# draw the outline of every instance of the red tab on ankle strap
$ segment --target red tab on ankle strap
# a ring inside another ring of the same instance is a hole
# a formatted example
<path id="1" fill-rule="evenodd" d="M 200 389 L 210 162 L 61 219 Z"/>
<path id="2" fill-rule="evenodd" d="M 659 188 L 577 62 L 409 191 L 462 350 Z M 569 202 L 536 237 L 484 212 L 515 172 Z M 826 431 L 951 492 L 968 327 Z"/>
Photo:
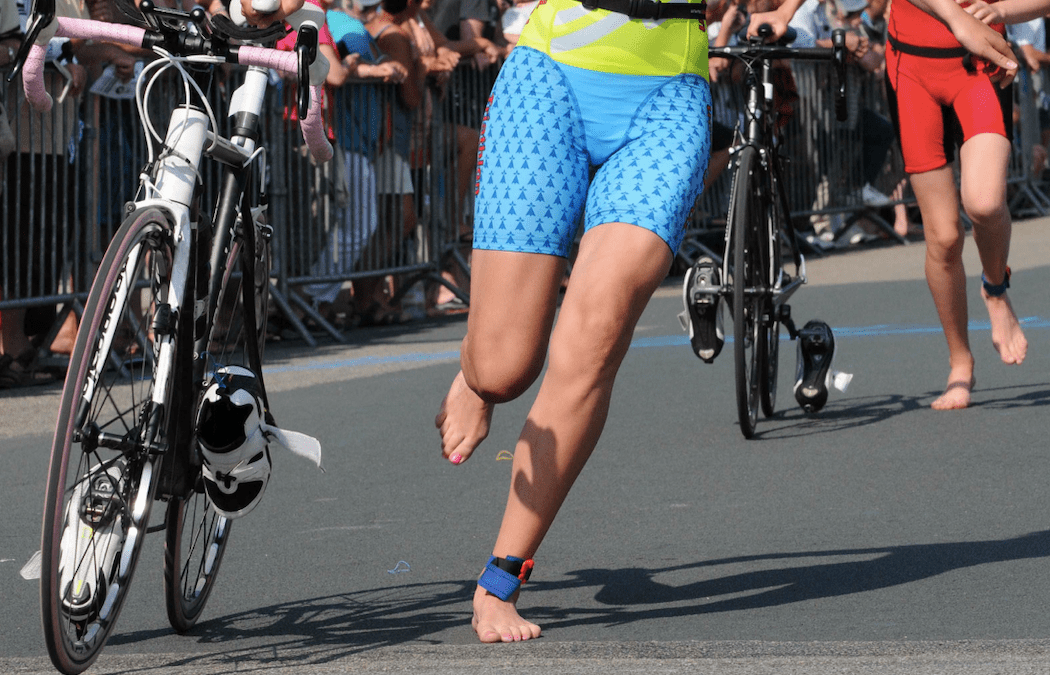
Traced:
<path id="1" fill-rule="evenodd" d="M 531 574 L 534 564 L 533 559 L 529 559 L 522 562 L 521 566 L 521 570 L 518 576 L 522 583 L 526 582 L 529 578 Z"/>

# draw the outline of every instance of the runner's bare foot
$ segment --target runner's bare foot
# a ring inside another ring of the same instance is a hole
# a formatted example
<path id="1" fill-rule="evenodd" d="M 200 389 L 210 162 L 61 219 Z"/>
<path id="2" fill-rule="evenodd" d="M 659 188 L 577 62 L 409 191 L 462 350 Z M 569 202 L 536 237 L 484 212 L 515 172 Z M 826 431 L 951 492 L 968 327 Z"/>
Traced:
<path id="1" fill-rule="evenodd" d="M 1004 363 L 1015 365 L 1022 363 L 1026 355 L 1027 347 L 1027 341 L 1006 292 L 1000 296 L 989 296 L 982 287 L 981 293 L 989 313 L 993 343 Z"/>
<path id="2" fill-rule="evenodd" d="M 540 637 L 541 631 L 539 626 L 525 620 L 519 615 L 516 609 L 517 593 L 508 601 L 503 601 L 479 586 L 476 590 L 473 602 L 473 611 L 472 626 L 482 643 L 515 642 Z"/>
<path id="3" fill-rule="evenodd" d="M 493 410 L 493 405 L 482 400 L 467 384 L 461 370 L 457 375 L 448 392 L 435 419 L 435 426 L 439 429 L 442 439 L 442 455 L 454 464 L 460 464 L 468 459 L 476 447 L 487 437 Z"/>
<path id="4" fill-rule="evenodd" d="M 947 410 L 962 409 L 968 407 L 970 402 L 971 392 L 976 382 L 973 372 L 972 362 L 968 368 L 952 368 L 945 391 L 931 403 L 931 408 L 938 410 Z"/>

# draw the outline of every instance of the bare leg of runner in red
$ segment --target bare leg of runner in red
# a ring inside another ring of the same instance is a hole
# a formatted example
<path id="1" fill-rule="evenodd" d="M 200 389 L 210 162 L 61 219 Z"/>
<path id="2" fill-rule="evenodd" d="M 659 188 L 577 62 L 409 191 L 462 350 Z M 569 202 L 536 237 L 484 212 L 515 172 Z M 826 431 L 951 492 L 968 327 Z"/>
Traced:
<path id="1" fill-rule="evenodd" d="M 1006 279 L 1012 224 L 1007 204 L 1006 185 L 1010 144 L 1005 138 L 994 134 L 978 134 L 962 145 L 960 157 L 962 167 L 961 192 L 963 207 L 974 223 L 973 235 L 981 261 L 985 279 L 993 286 L 1000 286 Z M 989 313 L 993 343 L 1005 364 L 1017 365 L 1023 362 L 1027 349 L 1027 342 L 1006 291 L 993 297 L 982 286 L 981 294 Z"/>

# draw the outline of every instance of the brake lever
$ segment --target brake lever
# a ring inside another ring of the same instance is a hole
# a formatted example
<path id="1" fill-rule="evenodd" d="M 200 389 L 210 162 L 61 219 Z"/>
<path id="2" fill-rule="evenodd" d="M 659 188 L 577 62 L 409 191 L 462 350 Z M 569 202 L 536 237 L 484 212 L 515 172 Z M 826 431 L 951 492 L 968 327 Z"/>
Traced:
<path id="1" fill-rule="evenodd" d="M 36 0 L 33 7 L 32 14 L 25 36 L 17 52 L 12 70 L 6 78 L 9 83 L 14 81 L 21 72 L 29 52 L 45 28 L 52 26 L 55 19 L 55 0 Z"/>
<path id="2" fill-rule="evenodd" d="M 310 24 L 303 24 L 298 30 L 295 49 L 297 56 L 298 79 L 297 96 L 297 103 L 299 119 L 305 119 L 310 105 L 310 66 L 316 60 L 318 51 L 318 28 Z"/>

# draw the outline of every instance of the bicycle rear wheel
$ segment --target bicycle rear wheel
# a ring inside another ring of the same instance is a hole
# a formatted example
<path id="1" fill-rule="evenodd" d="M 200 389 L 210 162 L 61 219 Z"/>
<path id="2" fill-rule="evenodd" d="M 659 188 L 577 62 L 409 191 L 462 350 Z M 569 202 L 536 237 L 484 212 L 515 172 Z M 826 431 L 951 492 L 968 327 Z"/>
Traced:
<path id="1" fill-rule="evenodd" d="M 267 226 L 257 223 L 250 232 L 246 231 L 239 218 L 227 236 L 218 238 L 212 261 L 220 261 L 212 273 L 218 285 L 205 343 L 208 359 L 215 366 L 241 365 L 256 372 L 260 364 L 251 362 L 261 356 L 265 341 L 265 325 L 269 298 L 270 240 Z M 169 501 L 166 514 L 166 534 L 164 576 L 166 606 L 170 624 L 179 633 L 187 632 L 195 625 L 215 584 L 221 561 L 227 545 L 231 522 L 214 510 L 204 488 L 197 459 L 194 487 L 187 495 Z M 196 459 L 196 439 L 194 435 L 187 441 Z M 248 340 L 254 340 L 258 350 L 256 358 L 248 347 Z M 200 387 L 194 400 L 198 405 L 204 389 Z M 255 311 L 246 311 L 246 301 Z M 205 383 L 211 375 L 205 372 Z"/>
<path id="2" fill-rule="evenodd" d="M 774 308 L 771 302 L 766 302 L 766 308 L 762 314 L 762 326 L 760 330 L 760 348 L 762 352 L 759 360 L 764 364 L 763 375 L 760 382 L 760 399 L 763 415 L 768 418 L 774 415 L 777 391 L 779 363 L 780 322 L 774 318 Z"/>
<path id="3" fill-rule="evenodd" d="M 766 339 L 762 329 L 762 318 L 766 297 L 763 280 L 764 268 L 762 261 L 760 234 L 763 220 L 762 202 L 757 182 L 760 178 L 761 167 L 757 151 L 750 145 L 741 150 L 735 175 L 729 214 L 730 234 L 727 251 L 732 253 L 732 301 L 734 328 L 734 346 L 738 418 L 744 438 L 753 438 L 757 422 L 760 384 L 765 378 L 762 346 Z"/>
<path id="4" fill-rule="evenodd" d="M 172 328 L 172 314 L 167 295 L 174 257 L 172 227 L 162 211 L 148 208 L 132 213 L 123 223 L 107 251 L 89 293 L 62 393 L 46 489 L 42 541 L 41 604 L 45 642 L 54 665 L 64 673 L 80 673 L 94 662 L 112 630 L 128 591 L 148 523 L 159 453 L 165 448 L 167 404 L 154 405 L 155 376 L 161 359 L 157 338 Z"/>

